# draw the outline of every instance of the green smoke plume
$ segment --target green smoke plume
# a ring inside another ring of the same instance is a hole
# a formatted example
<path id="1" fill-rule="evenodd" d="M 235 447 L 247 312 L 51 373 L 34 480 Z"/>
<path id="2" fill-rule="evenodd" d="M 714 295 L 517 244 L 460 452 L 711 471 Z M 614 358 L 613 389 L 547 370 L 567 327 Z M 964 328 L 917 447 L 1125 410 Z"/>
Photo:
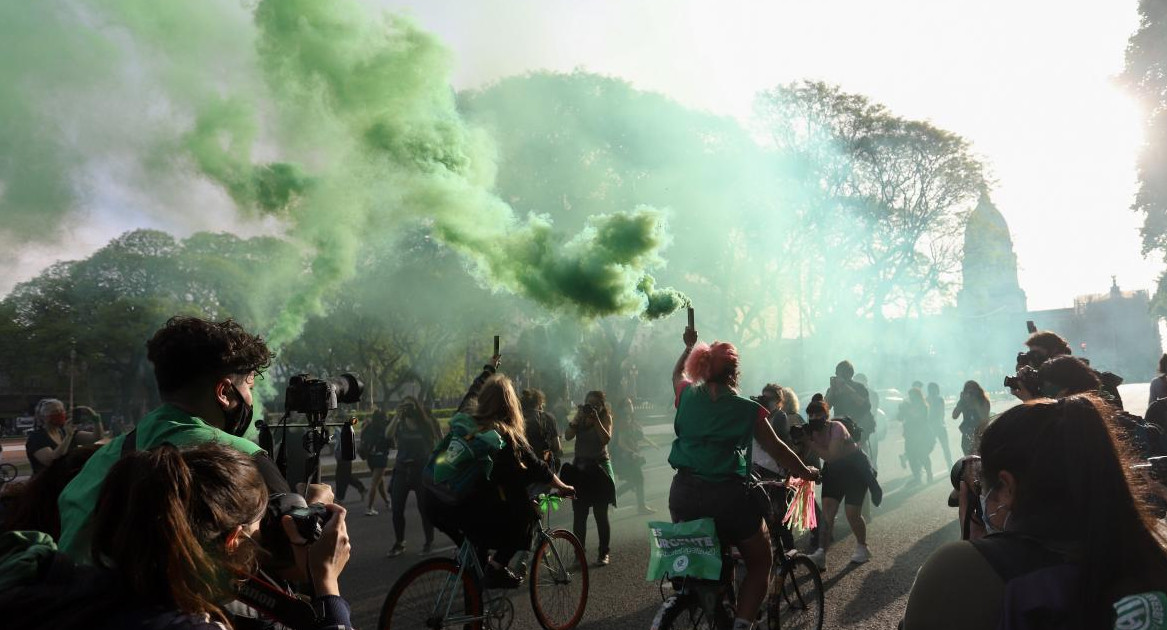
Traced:
<path id="1" fill-rule="evenodd" d="M 324 184 L 312 190 L 295 210 L 295 234 L 317 248 L 314 270 L 319 279 L 342 280 L 352 272 L 351 253 L 359 248 L 359 235 L 371 226 L 393 226 L 402 221 L 424 220 L 441 240 L 475 262 L 475 273 L 490 286 L 520 293 L 547 307 L 588 316 L 643 312 L 651 299 L 639 289 L 649 268 L 662 262 L 658 252 L 668 241 L 662 214 L 649 208 L 592 218 L 581 234 L 568 238 L 555 232 L 546 220 L 536 216 L 520 222 L 506 204 L 490 193 L 494 177 L 493 150 L 486 136 L 462 123 L 449 82 L 451 58 L 439 41 L 400 18 L 377 19 L 356 3 L 301 0 L 264 0 L 256 10 L 261 68 L 275 98 L 287 148 L 310 151 L 323 166 L 312 175 Z M 664 315 L 663 301 L 656 301 L 652 316 Z"/>
<path id="2" fill-rule="evenodd" d="M 438 40 L 402 18 L 379 14 L 351 0 L 262 0 L 252 9 L 228 0 L 178 4 L 145 0 L 48 1 L 29 5 L 13 2 L 0 9 L 0 51 L 10 62 L 0 64 L 0 207 L 9 233 L 28 234 L 38 226 L 57 225 L 86 204 L 84 162 L 102 162 L 110 153 L 139 165 L 139 180 L 119 183 L 155 201 L 157 213 L 165 215 L 175 182 L 195 175 L 218 186 L 246 218 L 273 220 L 304 251 L 310 275 L 291 286 L 270 339 L 276 348 L 299 336 L 307 317 L 323 312 L 329 291 L 351 278 L 369 237 L 421 225 L 471 262 L 471 273 L 492 289 L 519 293 L 548 308 L 587 317 L 637 313 L 657 318 L 682 302 L 675 294 L 655 290 L 648 270 L 663 263 L 660 252 L 670 242 L 663 213 L 647 207 L 592 218 L 578 235 L 561 234 L 541 215 L 522 219 L 493 193 L 496 151 L 489 136 L 462 121 L 450 84 L 452 56 Z M 55 98 L 75 110 L 96 109 L 77 135 L 90 146 L 70 146 L 69 133 L 55 133 L 60 112 L 44 106 Z"/>

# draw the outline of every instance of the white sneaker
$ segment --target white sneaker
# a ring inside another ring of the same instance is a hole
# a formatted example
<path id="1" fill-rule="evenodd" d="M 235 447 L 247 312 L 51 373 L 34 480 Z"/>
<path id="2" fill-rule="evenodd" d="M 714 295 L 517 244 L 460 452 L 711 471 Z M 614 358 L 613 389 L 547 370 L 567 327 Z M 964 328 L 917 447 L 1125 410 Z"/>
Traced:
<path id="1" fill-rule="evenodd" d="M 372 508 L 368 508 L 365 513 L 366 516 L 375 516 L 379 514 L 380 513 L 376 510 Z"/>
<path id="2" fill-rule="evenodd" d="M 849 562 L 856 564 L 862 564 L 868 562 L 871 558 L 871 553 L 866 545 L 857 545 L 857 546 Z"/>
<path id="3" fill-rule="evenodd" d="M 823 548 L 819 548 L 814 552 L 806 556 L 821 570 L 826 570 L 826 552 Z"/>

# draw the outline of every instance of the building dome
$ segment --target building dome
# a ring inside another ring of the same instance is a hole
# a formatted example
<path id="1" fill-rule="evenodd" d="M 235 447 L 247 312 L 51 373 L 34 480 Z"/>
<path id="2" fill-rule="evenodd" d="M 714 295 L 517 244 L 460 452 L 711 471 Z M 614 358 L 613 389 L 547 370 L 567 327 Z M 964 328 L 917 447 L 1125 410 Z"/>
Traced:
<path id="1" fill-rule="evenodd" d="M 982 189 L 978 204 L 968 217 L 965 228 L 962 268 L 962 287 L 957 298 L 958 308 L 965 317 L 985 316 L 998 313 L 1024 313 L 1027 309 L 1027 298 L 1019 285 L 1017 275 L 1017 260 L 1008 226 L 1003 216 L 991 201 L 987 189 Z"/>

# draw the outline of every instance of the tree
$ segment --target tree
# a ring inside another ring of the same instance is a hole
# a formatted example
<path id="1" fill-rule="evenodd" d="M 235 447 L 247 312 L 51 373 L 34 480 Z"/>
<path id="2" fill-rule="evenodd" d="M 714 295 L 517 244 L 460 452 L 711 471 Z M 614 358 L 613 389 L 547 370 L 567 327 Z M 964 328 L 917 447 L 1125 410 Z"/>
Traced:
<path id="1" fill-rule="evenodd" d="M 1139 188 L 1132 209 L 1145 215 L 1142 231 L 1144 255 L 1154 252 L 1167 258 L 1167 0 L 1140 0 L 1138 9 L 1141 20 L 1139 29 L 1130 39 L 1126 54 L 1126 68 L 1123 77 L 1128 87 L 1140 101 L 1145 115 L 1145 142 L 1138 161 Z M 1167 299 L 1162 292 L 1167 283 L 1167 274 L 1159 280 L 1159 291 L 1155 299 L 1155 310 L 1161 315 L 1167 315 Z"/>
<path id="2" fill-rule="evenodd" d="M 784 200 L 790 206 L 787 250 L 801 254 L 785 261 L 781 273 L 801 287 L 799 318 L 803 334 L 811 332 L 818 323 L 858 317 L 880 320 L 892 314 L 918 313 L 952 297 L 952 281 L 960 260 L 959 230 L 964 216 L 984 185 L 983 169 L 964 139 L 925 122 L 906 120 L 864 97 L 816 81 L 781 86 L 758 95 L 757 122 L 781 158 L 779 176 L 788 192 Z"/>

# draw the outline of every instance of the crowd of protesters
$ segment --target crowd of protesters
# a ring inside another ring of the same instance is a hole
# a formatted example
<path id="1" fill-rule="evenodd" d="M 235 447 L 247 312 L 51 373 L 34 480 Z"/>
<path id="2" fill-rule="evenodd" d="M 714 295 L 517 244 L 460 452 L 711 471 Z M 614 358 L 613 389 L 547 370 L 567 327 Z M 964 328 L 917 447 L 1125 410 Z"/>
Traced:
<path id="1" fill-rule="evenodd" d="M 4 497 L 0 541 L 0 617 L 26 628 L 239 628 L 265 615 L 216 575 L 252 576 L 286 597 L 312 600 L 319 629 L 351 626 L 338 579 L 351 553 L 342 503 L 348 486 L 358 489 L 366 515 L 375 516 L 378 496 L 392 515 L 392 559 L 406 553 L 406 506 L 412 494 L 423 534 L 422 555 L 433 553 L 435 528 L 457 544 L 468 538 L 477 548 L 488 588 L 513 588 L 524 582 L 511 561 L 528 544 L 539 517 L 531 498 L 550 489 L 572 499 L 573 533 L 584 545 L 595 531 L 595 567 L 612 562 L 611 513 L 621 495 L 634 496 L 637 516 L 653 515 L 645 485 L 646 447 L 657 447 L 639 421 L 635 400 L 623 398 L 612 404 L 603 390 L 590 391 L 560 425 L 539 388 L 517 391 L 494 355 L 447 423 L 440 423 L 426 403 L 407 395 L 391 413 L 375 410 L 361 429 L 358 450 L 367 473 L 337 454 L 336 489 L 312 484 L 295 493 L 270 455 L 242 435 L 252 426 L 252 385 L 272 360 L 263 340 L 234 324 L 176 316 L 146 343 L 163 403 L 122 436 L 108 436 L 97 412 L 49 398 L 39 402 L 25 448 L 34 475 Z M 934 457 L 950 468 L 963 540 L 942 546 L 923 564 L 908 601 L 903 628 L 1112 627 L 1133 609 L 1167 591 L 1167 540 L 1159 520 L 1167 513 L 1167 468 L 1153 459 L 1167 454 L 1167 353 L 1161 358 L 1145 418 L 1124 411 L 1116 377 L 1071 354 L 1068 342 L 1050 331 L 1031 334 L 1006 385 L 1021 403 L 994 418 L 985 387 L 966 380 L 950 411 L 939 383 L 915 381 L 893 413 L 905 440 L 897 459 L 910 476 L 896 491 L 913 492 L 935 482 Z M 862 565 L 874 557 L 868 545 L 869 505 L 880 506 L 879 443 L 888 431 L 879 393 L 844 359 L 803 409 L 794 390 L 771 381 L 754 398 L 741 395 L 738 349 L 728 342 L 697 343 L 697 330 L 687 327 L 673 377 L 675 416 L 667 464 L 676 471 L 668 495 L 669 518 L 676 521 L 712 516 L 720 537 L 739 548 L 745 567 L 733 627 L 750 628 L 763 601 L 772 563 L 770 536 L 782 536 L 786 550 L 797 546 L 788 528 L 770 531 L 749 490 L 751 478 L 804 478 L 818 482 L 817 527 L 799 545 L 824 572 L 828 567 L 840 507 L 855 542 L 849 562 Z M 438 456 L 454 436 L 476 444 L 491 470 L 480 488 L 455 504 L 430 482 Z M 317 540 L 304 539 L 285 507 L 321 504 L 328 515 Z M 963 458 L 953 461 L 948 425 L 957 425 Z M 53 606 L 61 592 L 77 605 Z"/>

